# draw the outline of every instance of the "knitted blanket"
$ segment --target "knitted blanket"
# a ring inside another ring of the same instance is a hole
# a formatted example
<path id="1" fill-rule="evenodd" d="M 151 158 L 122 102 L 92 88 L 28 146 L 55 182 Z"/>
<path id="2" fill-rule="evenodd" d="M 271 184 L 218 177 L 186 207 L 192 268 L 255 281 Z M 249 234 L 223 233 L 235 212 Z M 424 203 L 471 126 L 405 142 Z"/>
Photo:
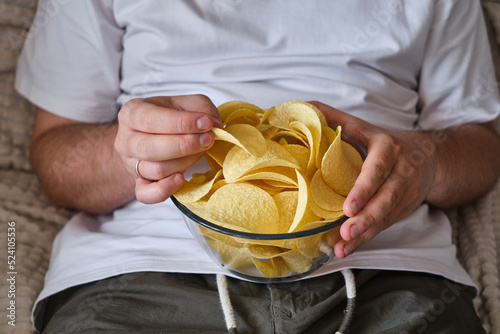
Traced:
<path id="1" fill-rule="evenodd" d="M 72 216 L 73 212 L 56 207 L 49 202 L 42 193 L 37 180 L 30 167 L 28 154 L 31 130 L 34 120 L 35 108 L 16 93 L 13 87 L 16 62 L 32 21 L 36 6 L 36 0 L 0 0 L 0 273 L 0 334 L 24 334 L 34 333 L 30 318 L 32 306 L 43 285 L 44 276 L 48 266 L 53 239 L 65 222 Z M 457 246 L 459 259 L 480 289 L 480 295 L 473 302 L 487 332 L 500 334 L 500 284 L 499 280 L 500 248 L 500 182 L 488 194 L 476 202 L 448 212 L 454 229 L 453 239 Z M 500 0 L 494 1 L 482 1 L 489 26 L 494 58 L 500 65 Z M 64 1 L 53 0 L 40 24 L 57 14 L 59 7 L 64 5 Z M 497 65 L 497 78 L 500 73 Z"/>

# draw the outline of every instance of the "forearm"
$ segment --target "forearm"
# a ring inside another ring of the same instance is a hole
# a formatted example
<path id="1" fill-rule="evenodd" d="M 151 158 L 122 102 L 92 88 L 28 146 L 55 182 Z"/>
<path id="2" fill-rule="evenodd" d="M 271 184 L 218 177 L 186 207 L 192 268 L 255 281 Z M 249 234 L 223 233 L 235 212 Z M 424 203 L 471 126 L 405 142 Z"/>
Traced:
<path id="1" fill-rule="evenodd" d="M 72 124 L 56 127 L 44 133 L 31 143 L 31 158 L 32 164 L 40 180 L 43 190 L 50 200 L 61 206 L 93 213 L 106 213 L 134 199 L 134 188 L 135 184 L 133 176 L 126 171 L 113 145 L 117 129 L 117 124 L 113 123 L 107 125 L 89 124 Z"/>
<path id="2" fill-rule="evenodd" d="M 436 164 L 436 171 L 433 184 L 425 200 L 430 204 L 442 208 L 448 208 L 464 204 L 474 200 L 485 194 L 495 183 L 500 173 L 500 141 L 491 124 L 468 124 L 455 128 L 426 134 L 426 140 L 421 142 L 423 151 L 434 153 Z"/>

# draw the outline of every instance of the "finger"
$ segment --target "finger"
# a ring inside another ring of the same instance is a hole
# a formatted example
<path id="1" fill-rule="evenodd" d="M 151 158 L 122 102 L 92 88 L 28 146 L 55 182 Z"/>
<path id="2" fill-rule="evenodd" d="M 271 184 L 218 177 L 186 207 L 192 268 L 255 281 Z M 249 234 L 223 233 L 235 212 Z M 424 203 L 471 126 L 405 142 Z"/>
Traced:
<path id="1" fill-rule="evenodd" d="M 199 134 L 171 135 L 153 135 L 140 132 L 136 132 L 124 141 L 126 142 L 120 142 L 119 150 L 125 155 L 135 159 L 155 162 L 156 161 L 164 161 L 183 157 L 203 152 L 212 146 L 214 142 L 214 136 L 212 132 L 208 132 Z"/>
<path id="2" fill-rule="evenodd" d="M 211 116 L 201 112 L 189 112 L 161 106 L 146 102 L 133 100 L 122 107 L 118 115 L 120 124 L 124 125 L 136 131 L 159 134 L 175 134 L 198 133 L 209 131 L 214 125 L 214 120 Z"/>
<path id="3" fill-rule="evenodd" d="M 141 161 L 138 167 L 138 171 L 142 177 L 148 180 L 160 180 L 165 178 L 175 173 L 184 171 L 192 165 L 202 157 L 202 153 L 200 153 L 180 158 L 167 161 L 161 161 L 157 162 L 141 160 Z M 136 160 L 130 158 L 130 164 L 135 166 Z"/>
<path id="4" fill-rule="evenodd" d="M 392 170 L 397 162 L 400 150 L 397 144 L 392 137 L 384 134 L 380 134 L 374 136 L 371 140 L 368 149 L 368 154 L 364 162 L 360 173 L 353 187 L 344 202 L 343 209 L 348 217 L 353 217 L 359 212 L 386 180 Z"/>
<path id="5" fill-rule="evenodd" d="M 361 245 L 372 239 L 376 235 L 393 224 L 398 219 L 401 217 L 401 212 L 406 206 L 405 204 L 399 205 L 402 201 L 407 187 L 395 177 L 395 180 L 388 180 L 366 205 L 356 216 L 349 219 L 341 226 L 340 233 L 342 240 L 335 247 L 335 252 L 337 256 L 342 257 L 352 253 Z"/>
<path id="6" fill-rule="evenodd" d="M 194 111 L 201 112 L 210 116 L 214 119 L 216 123 L 222 124 L 219 111 L 213 103 L 207 96 L 200 94 L 194 95 L 186 95 L 170 97 L 159 97 L 159 99 L 164 99 L 175 109 L 187 111 Z"/>
<path id="7" fill-rule="evenodd" d="M 391 214 L 385 217 L 383 223 L 378 225 L 373 226 L 356 238 L 348 241 L 342 239 L 337 242 L 334 247 L 334 251 L 336 256 L 340 258 L 343 258 L 353 253 L 361 246 L 373 238 L 385 229 L 391 226 L 395 222 L 405 217 L 409 214 L 414 211 L 417 206 L 413 204 L 405 207 L 397 205 L 391 213 Z"/>
<path id="8" fill-rule="evenodd" d="M 340 258 L 344 258 L 349 255 L 353 254 L 356 250 L 366 242 L 375 237 L 379 233 L 375 227 L 373 227 L 367 231 L 359 238 L 349 241 L 344 240 L 342 239 L 335 244 L 334 248 L 334 252 L 336 256 Z"/>
<path id="9" fill-rule="evenodd" d="M 343 239 L 347 241 L 352 240 L 357 238 L 373 226 L 379 226 L 379 231 L 383 230 L 389 224 L 393 222 L 391 216 L 397 204 L 401 201 L 408 186 L 400 179 L 395 174 L 391 174 L 384 184 L 379 189 L 366 204 L 361 211 L 351 218 L 346 221 L 341 227 L 340 232 Z"/>
<path id="10" fill-rule="evenodd" d="M 164 179 L 157 181 L 152 182 L 144 179 L 136 178 L 136 186 L 135 190 L 137 201 L 147 204 L 151 204 L 163 202 L 176 192 L 183 185 L 184 181 L 182 174 L 176 173 Z"/>

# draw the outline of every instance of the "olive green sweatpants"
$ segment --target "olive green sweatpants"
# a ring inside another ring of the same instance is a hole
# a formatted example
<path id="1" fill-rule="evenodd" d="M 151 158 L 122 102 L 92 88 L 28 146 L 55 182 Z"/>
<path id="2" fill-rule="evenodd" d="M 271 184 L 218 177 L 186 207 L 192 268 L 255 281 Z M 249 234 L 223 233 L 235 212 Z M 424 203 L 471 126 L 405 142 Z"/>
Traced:
<path id="1" fill-rule="evenodd" d="M 227 333 L 218 293 L 215 275 L 173 274 L 146 272 L 122 275 L 68 289 L 45 300 L 37 313 L 36 325 L 48 334 L 107 333 Z M 471 291 L 466 287 L 437 276 L 427 274 L 395 271 L 355 270 L 357 297 L 353 320 L 348 333 L 432 333 L 475 334 L 484 332 L 472 304 Z M 237 322 L 237 333 L 311 333 L 316 334 L 336 332 L 343 318 L 346 301 L 343 275 L 336 273 L 292 283 L 268 284 L 257 284 L 228 278 L 228 287 Z"/>

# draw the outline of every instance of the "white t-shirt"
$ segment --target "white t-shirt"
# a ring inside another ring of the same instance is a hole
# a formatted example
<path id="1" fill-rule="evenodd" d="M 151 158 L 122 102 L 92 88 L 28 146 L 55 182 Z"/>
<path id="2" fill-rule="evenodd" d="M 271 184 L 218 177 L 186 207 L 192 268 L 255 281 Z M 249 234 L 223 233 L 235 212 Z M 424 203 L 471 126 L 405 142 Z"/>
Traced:
<path id="1" fill-rule="evenodd" d="M 166 1 L 105 0 L 58 2 L 41 0 L 35 20 L 19 62 L 16 88 L 33 103 L 60 116 L 84 122 L 107 122 L 115 119 L 118 108 L 131 98 L 162 95 L 206 94 L 218 105 L 229 100 L 243 100 L 265 108 L 290 100 L 318 100 L 386 128 L 402 130 L 441 128 L 465 123 L 490 121 L 500 113 L 497 89 L 480 6 L 478 0 L 362 1 L 282 1 L 200 0 Z M 213 273 L 223 272 L 200 248 L 183 222 L 181 213 L 169 201 L 149 206 L 135 201 L 109 215 L 96 217 L 81 213 L 70 220 L 55 240 L 51 261 L 44 288 L 37 301 L 68 287 L 123 273 L 142 271 Z M 347 267 L 389 269 L 431 272 L 468 285 L 474 284 L 456 259 L 449 223 L 444 213 L 424 204 L 405 219 L 383 232 L 346 259 L 334 259 L 314 275 L 320 275 Z"/>

